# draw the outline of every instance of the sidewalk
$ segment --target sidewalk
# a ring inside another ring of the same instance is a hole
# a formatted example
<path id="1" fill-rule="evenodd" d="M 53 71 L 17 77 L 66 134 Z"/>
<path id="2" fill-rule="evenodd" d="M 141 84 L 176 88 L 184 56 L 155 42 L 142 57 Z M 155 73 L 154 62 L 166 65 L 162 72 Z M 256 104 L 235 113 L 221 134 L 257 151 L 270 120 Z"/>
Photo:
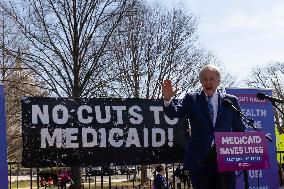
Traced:
<path id="1" fill-rule="evenodd" d="M 29 175 L 25 175 L 27 176 L 18 176 L 18 177 L 17 179 L 17 176 L 11 176 L 11 180 L 12 182 L 16 182 L 17 180 L 18 179 L 18 181 L 23 181 L 30 180 L 31 176 Z M 34 176 L 33 175 L 32 180 L 36 180 L 37 178 L 38 177 Z M 10 177 L 7 178 L 10 179 Z"/>
<path id="2" fill-rule="evenodd" d="M 123 181 L 127 181 L 127 179 L 125 178 L 112 178 L 112 183 L 123 182 Z M 28 175 L 26 176 L 18 176 L 18 181 L 29 180 L 30 180 L 30 176 Z M 12 176 L 11 178 L 12 182 L 16 182 L 17 178 L 16 176 Z M 25 187 L 27 188 L 17 188 L 20 189 L 30 189 L 30 187 Z M 34 175 L 32 179 L 32 180 L 36 180 L 37 179 Z M 104 183 L 109 182 L 109 181 L 107 178 L 105 181 L 104 179 Z M 284 186 L 282 186 L 278 189 L 284 189 Z M 88 185 L 88 182 L 84 182 L 85 185 Z M 97 183 L 100 183 L 100 180 L 97 180 Z M 34 189 L 38 188 L 35 186 L 31 188 L 36 188 Z M 91 183 L 92 186 L 95 183 Z M 56 189 L 59 187 L 55 187 Z M 52 189 L 51 187 L 50 189 Z"/>

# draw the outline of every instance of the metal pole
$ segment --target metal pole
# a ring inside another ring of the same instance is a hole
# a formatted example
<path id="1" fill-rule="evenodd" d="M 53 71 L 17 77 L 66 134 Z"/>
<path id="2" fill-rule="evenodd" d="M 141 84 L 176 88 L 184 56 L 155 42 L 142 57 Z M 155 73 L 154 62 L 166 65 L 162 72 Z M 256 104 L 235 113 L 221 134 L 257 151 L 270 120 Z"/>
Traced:
<path id="1" fill-rule="evenodd" d="M 166 164 L 166 175 L 167 185 L 167 189 L 169 189 L 169 177 L 168 168 L 168 164 Z"/>
<path id="2" fill-rule="evenodd" d="M 88 171 L 88 176 L 89 188 L 90 189 L 90 173 Z"/>
<path id="3" fill-rule="evenodd" d="M 104 169 L 103 171 L 103 166 L 101 166 L 101 189 L 103 189 L 103 173 Z"/>
<path id="4" fill-rule="evenodd" d="M 32 189 L 32 168 L 30 168 L 30 189 Z"/>
<path id="5" fill-rule="evenodd" d="M 133 189 L 135 186 L 135 174 L 133 174 L 132 185 L 133 183 Z"/>
<path id="6" fill-rule="evenodd" d="M 245 189 L 249 189 L 248 176 L 248 171 L 246 170 L 244 170 L 244 179 Z"/>
<path id="7" fill-rule="evenodd" d="M 19 168 L 17 164 L 17 170 L 16 175 L 17 173 L 16 177 L 16 181 L 17 181 L 16 185 L 17 189 L 18 189 L 18 178 Z"/>
<path id="8" fill-rule="evenodd" d="M 10 182 L 10 186 L 9 184 L 10 189 L 11 189 L 11 182 L 12 184 L 11 175 L 11 163 L 9 163 L 9 167 L 10 173 L 9 172 Z"/>
<path id="9" fill-rule="evenodd" d="M 39 189 L 39 168 L 37 166 L 37 189 Z"/>
<path id="10" fill-rule="evenodd" d="M 109 180 L 109 189 L 111 189 L 111 168 L 109 164 L 108 168 L 108 172 Z"/>
<path id="11" fill-rule="evenodd" d="M 134 187 L 134 183 L 136 179 L 137 175 L 136 176 L 137 172 L 136 170 L 137 170 L 136 164 L 134 167 L 133 178 L 133 189 Z M 147 169 L 146 168 L 146 170 L 147 170 Z"/>
<path id="12" fill-rule="evenodd" d="M 172 167 L 173 171 L 172 178 L 173 179 L 172 184 L 173 189 L 175 189 L 176 182 L 175 181 L 175 173 L 174 175 L 175 171 L 174 163 L 172 163 Z"/>

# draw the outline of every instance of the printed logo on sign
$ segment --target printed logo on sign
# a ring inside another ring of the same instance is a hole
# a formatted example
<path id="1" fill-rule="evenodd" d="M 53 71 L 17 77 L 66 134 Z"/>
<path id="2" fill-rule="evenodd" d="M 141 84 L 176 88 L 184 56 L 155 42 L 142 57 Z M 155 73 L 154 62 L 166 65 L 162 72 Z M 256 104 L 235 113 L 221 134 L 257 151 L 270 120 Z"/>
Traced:
<path id="1" fill-rule="evenodd" d="M 241 167 L 246 167 L 250 166 L 250 163 L 242 162 L 244 163 L 239 163 L 238 166 Z"/>

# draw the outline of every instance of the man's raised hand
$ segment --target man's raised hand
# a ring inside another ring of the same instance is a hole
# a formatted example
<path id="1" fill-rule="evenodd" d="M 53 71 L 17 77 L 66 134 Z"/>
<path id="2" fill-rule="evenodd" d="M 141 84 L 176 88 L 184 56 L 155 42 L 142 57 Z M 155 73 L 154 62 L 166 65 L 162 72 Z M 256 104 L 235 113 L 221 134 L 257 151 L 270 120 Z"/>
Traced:
<path id="1" fill-rule="evenodd" d="M 172 82 L 171 80 L 167 79 L 163 81 L 162 87 L 162 91 L 164 100 L 168 101 L 173 97 L 176 95 L 178 89 L 173 89 Z"/>

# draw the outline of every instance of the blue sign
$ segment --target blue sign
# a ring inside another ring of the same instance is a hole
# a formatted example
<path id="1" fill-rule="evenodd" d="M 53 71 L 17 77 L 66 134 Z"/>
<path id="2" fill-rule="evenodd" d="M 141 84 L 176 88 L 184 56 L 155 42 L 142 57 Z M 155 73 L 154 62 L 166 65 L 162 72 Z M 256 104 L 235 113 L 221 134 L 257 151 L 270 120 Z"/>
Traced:
<path id="1" fill-rule="evenodd" d="M 8 172 L 7 155 L 7 151 L 6 134 L 5 107 L 5 106 L 4 86 L 0 84 L 0 182 L 1 188 L 8 188 Z"/>
<path id="2" fill-rule="evenodd" d="M 266 100 L 261 100 L 256 97 L 256 93 L 264 93 L 270 96 L 272 95 L 272 91 L 269 89 L 248 89 L 230 88 L 226 89 L 226 93 L 231 94 L 237 96 L 240 104 L 241 110 L 246 119 L 253 119 L 255 128 L 263 131 L 272 138 L 272 142 L 268 142 L 269 165 L 269 169 L 255 170 L 248 170 L 248 178 L 249 188 L 257 188 L 274 189 L 279 188 L 279 184 L 278 167 L 276 155 L 277 152 L 276 147 L 276 143 L 274 117 L 272 104 Z M 237 189 L 244 189 L 244 179 L 243 174 L 237 178 Z M 255 129 L 249 125 L 251 124 L 247 124 L 248 131 L 252 131 Z"/>

